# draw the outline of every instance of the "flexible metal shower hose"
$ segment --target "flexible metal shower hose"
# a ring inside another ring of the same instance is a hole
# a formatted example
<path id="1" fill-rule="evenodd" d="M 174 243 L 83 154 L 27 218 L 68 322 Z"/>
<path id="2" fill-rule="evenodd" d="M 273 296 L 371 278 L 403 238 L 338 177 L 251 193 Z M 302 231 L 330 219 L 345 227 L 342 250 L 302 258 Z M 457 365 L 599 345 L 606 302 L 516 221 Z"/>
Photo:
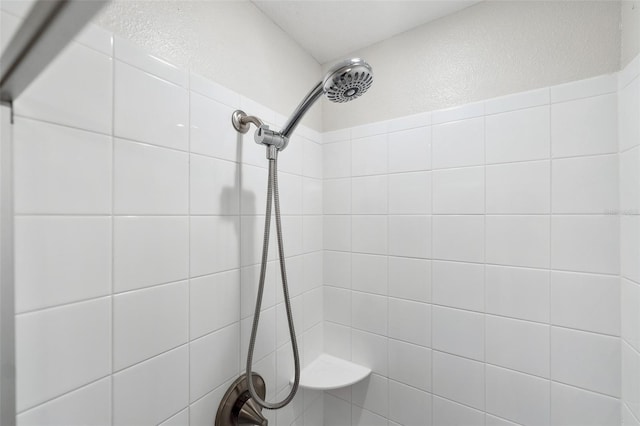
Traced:
<path id="1" fill-rule="evenodd" d="M 294 327 L 293 318 L 288 289 L 281 223 L 277 170 L 277 150 L 273 149 L 273 159 L 269 159 L 269 171 L 265 222 L 261 269 L 254 316 L 250 341 L 247 358 L 246 371 L 249 392 L 254 401 L 264 408 L 271 409 L 278 409 L 287 405 L 294 397 L 298 389 L 300 376 L 300 367 L 298 347 Z M 275 204 L 275 213 L 279 260 L 284 298 L 294 360 L 295 376 L 292 388 L 288 396 L 281 401 L 271 403 L 261 399 L 257 394 L 252 379 L 252 366 L 255 343 L 258 329 L 267 265 L 272 201 L 272 197 Z"/>

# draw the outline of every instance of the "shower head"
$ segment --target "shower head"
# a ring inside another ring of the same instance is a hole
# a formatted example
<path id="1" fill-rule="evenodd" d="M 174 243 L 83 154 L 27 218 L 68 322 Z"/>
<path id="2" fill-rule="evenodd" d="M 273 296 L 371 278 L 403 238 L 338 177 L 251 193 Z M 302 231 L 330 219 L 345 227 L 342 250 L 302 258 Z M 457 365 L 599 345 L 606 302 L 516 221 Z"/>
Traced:
<path id="1" fill-rule="evenodd" d="M 342 103 L 355 99 L 365 93 L 373 83 L 372 67 L 365 61 L 359 58 L 353 58 L 342 61 L 331 67 L 324 79 L 320 82 L 312 89 L 298 106 L 283 128 L 280 134 L 288 139 L 306 112 L 317 100 L 321 95 L 326 93 L 328 98 L 333 102 Z"/>
<path id="2" fill-rule="evenodd" d="M 326 75 L 323 81 L 323 88 L 329 100 L 333 102 L 341 103 L 350 101 L 360 96 L 369 89 L 373 81 L 372 69 L 370 65 L 360 58 L 351 58 L 343 61 L 333 66 Z"/>

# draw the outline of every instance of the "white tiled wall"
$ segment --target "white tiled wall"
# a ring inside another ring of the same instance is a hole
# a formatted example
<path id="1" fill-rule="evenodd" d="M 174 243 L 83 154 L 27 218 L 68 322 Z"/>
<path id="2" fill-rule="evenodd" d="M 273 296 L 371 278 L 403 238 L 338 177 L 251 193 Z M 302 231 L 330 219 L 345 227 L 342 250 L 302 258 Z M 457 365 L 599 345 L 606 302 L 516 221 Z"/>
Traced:
<path id="1" fill-rule="evenodd" d="M 244 371 L 259 268 L 267 172 L 264 150 L 233 130 L 229 119 L 234 108 L 244 107 L 275 125 L 284 121 L 273 112 L 218 85 L 143 52 L 97 27 L 91 27 L 65 50 L 15 104 L 17 378 L 18 425 L 62 424 L 129 425 L 212 425 L 220 399 L 231 381 Z M 303 365 L 322 351 L 323 157 L 320 133 L 301 127 L 282 157 L 280 179 L 287 260 L 296 326 Z M 292 360 L 274 244 L 272 243 L 266 292 L 254 366 L 267 379 L 267 400 L 282 399 L 289 386 Z M 322 425 L 322 393 L 300 390 L 290 408 L 265 412 L 273 425 Z M 3 11 L 3 23 L 13 16 Z"/>
<path id="2" fill-rule="evenodd" d="M 324 134 L 325 350 L 372 367 L 372 377 L 348 390 L 328 391 L 325 397 L 325 425 L 356 425 L 601 425 L 638 424 L 640 402 L 640 334 L 639 245 L 638 218 L 640 117 L 638 71 L 623 70 L 620 75 L 604 76 L 430 113 Z"/>
<path id="3" fill-rule="evenodd" d="M 621 304 L 621 381 L 622 421 L 625 426 L 640 426 L 640 200 L 640 56 L 619 73 L 618 89 L 619 131 L 619 145 L 620 225 L 621 242 L 620 246 Z"/>
<path id="4" fill-rule="evenodd" d="M 304 391 L 286 409 L 265 412 L 273 425 L 324 425 L 640 425 L 640 58 L 617 74 L 319 135 L 301 127 L 280 160 L 283 220 L 292 300 L 303 365 L 323 351 L 372 367 L 373 375 L 353 387 L 324 393 Z M 217 84 L 147 54 L 93 26 L 75 41 L 16 103 L 15 141 L 18 400 L 18 424 L 211 425 L 219 402 L 230 382 L 244 369 L 259 267 L 267 171 L 263 150 L 231 129 L 228 116 L 238 106 L 278 126 L 286 118 Z M 270 400 L 284 398 L 292 372 L 283 301 L 273 241 L 254 367 L 266 378 Z M 2 21 L 15 26 L 20 18 L 3 10 Z"/>

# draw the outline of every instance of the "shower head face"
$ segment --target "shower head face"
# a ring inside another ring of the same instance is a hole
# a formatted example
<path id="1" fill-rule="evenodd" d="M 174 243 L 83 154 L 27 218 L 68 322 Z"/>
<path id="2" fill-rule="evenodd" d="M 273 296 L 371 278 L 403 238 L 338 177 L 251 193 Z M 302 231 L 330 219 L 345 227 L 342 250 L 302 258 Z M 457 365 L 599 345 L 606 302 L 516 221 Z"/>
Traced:
<path id="1" fill-rule="evenodd" d="M 363 60 L 359 58 L 353 58 L 340 62 L 331 68 L 323 81 L 323 88 L 329 100 L 338 103 L 342 103 L 350 101 L 357 98 L 363 94 L 369 89 L 373 82 L 373 75 L 371 66 Z"/>

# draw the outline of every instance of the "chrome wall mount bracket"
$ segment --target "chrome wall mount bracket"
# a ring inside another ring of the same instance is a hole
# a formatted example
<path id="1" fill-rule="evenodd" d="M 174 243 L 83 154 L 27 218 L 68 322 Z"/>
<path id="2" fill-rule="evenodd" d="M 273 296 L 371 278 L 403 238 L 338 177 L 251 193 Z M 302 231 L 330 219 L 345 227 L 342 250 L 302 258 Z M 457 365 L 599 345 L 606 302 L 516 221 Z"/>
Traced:
<path id="1" fill-rule="evenodd" d="M 230 426 L 251 425 L 268 426 L 268 421 L 262 414 L 262 408 L 251 397 L 248 389 L 247 376 L 243 374 L 231 384 L 220 403 L 218 409 L 215 422 L 215 426 Z M 264 399 L 266 394 L 266 388 L 264 380 L 259 374 L 253 373 L 252 376 L 254 387 L 260 398 Z"/>
<path id="2" fill-rule="evenodd" d="M 289 138 L 276 131 L 270 129 L 262 120 L 255 116 L 247 115 L 243 110 L 235 110 L 232 114 L 231 118 L 233 126 L 238 133 L 246 134 L 250 128 L 250 124 L 254 124 L 257 128 L 254 137 L 254 141 L 258 144 L 264 145 L 268 147 L 274 147 L 279 151 L 285 149 L 289 142 Z M 268 158 L 272 158 L 269 155 L 270 150 L 268 148 L 267 153 Z"/>

